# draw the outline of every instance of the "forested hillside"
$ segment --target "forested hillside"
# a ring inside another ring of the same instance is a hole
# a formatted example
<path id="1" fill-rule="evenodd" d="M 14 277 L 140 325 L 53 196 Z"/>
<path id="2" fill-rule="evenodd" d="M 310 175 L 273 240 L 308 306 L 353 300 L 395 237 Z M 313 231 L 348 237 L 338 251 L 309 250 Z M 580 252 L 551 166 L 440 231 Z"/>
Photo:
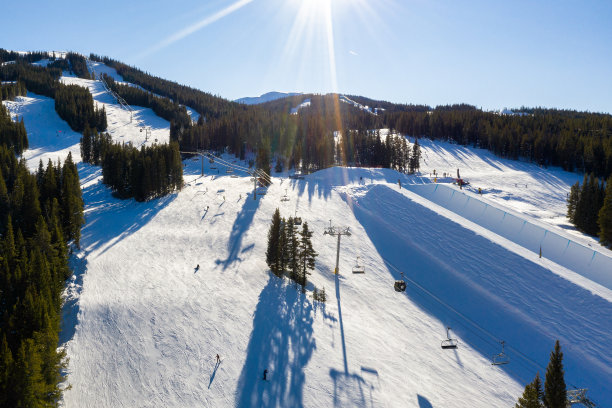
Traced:
<path id="1" fill-rule="evenodd" d="M 83 223 L 83 204 L 78 173 L 70 155 L 63 164 L 48 162 L 45 169 L 41 161 L 37 174 L 30 174 L 24 160 L 17 160 L 15 152 L 27 147 L 27 139 L 23 122 L 13 123 L 3 107 L 0 111 L 0 407 L 31 407 L 54 406 L 60 397 L 59 383 L 61 379 L 60 369 L 66 364 L 64 352 L 57 349 L 60 322 L 61 294 L 65 281 L 71 274 L 68 264 L 68 241 L 79 246 L 80 230 Z"/>
<path id="2" fill-rule="evenodd" d="M 55 99 L 55 108 L 61 118 L 68 122 L 72 129 L 80 132 L 84 129 L 86 124 L 91 128 L 95 128 L 99 130 L 105 130 L 107 126 L 104 108 L 98 109 L 94 106 L 92 96 L 88 90 L 78 86 L 62 84 L 59 80 L 62 74 L 62 69 L 51 64 L 47 67 L 34 66 L 23 60 L 18 60 L 14 63 L 0 66 L 0 81 L 14 81 L 24 84 L 28 91 Z M 79 58 L 73 58 L 76 62 Z"/>

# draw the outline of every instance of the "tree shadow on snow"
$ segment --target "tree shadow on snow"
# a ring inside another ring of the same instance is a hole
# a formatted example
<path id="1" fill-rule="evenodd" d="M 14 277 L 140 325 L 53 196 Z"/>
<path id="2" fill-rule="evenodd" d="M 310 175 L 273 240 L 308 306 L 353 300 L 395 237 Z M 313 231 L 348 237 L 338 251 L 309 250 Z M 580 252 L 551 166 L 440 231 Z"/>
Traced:
<path id="1" fill-rule="evenodd" d="M 132 199 L 123 200 L 113 197 L 109 188 L 100 182 L 92 183 L 82 190 L 83 199 L 86 204 L 85 213 L 85 223 L 81 232 L 81 246 L 85 251 L 89 252 L 101 249 L 103 253 L 125 238 L 137 231 L 146 224 L 158 213 L 175 199 L 178 194 L 174 193 L 163 197 L 140 203 Z"/>
<path id="2" fill-rule="evenodd" d="M 419 394 L 417 395 L 417 399 L 419 406 L 419 408 L 433 408 L 433 406 L 427 398 Z"/>
<path id="3" fill-rule="evenodd" d="M 285 280 L 278 278 L 270 273 L 269 281 L 259 296 L 259 301 L 254 314 L 253 328 L 250 338 L 245 362 L 236 389 L 236 406 L 245 407 L 303 407 L 303 390 L 305 379 L 304 369 L 308 363 L 316 346 L 313 334 L 313 307 L 308 297 Z M 262 379 L 264 368 L 268 370 L 266 382 Z"/>
<path id="4" fill-rule="evenodd" d="M 228 242 L 228 257 L 224 260 L 218 259 L 215 261 L 217 265 L 222 265 L 225 271 L 231 264 L 240 259 L 238 254 L 250 250 L 252 246 L 247 247 L 241 251 L 241 247 L 243 236 L 249 228 L 253 220 L 260 203 L 260 199 L 253 200 L 251 195 L 247 195 L 244 203 L 242 209 L 235 220 L 232 228 Z"/>
<path id="5" fill-rule="evenodd" d="M 86 257 L 79 257 L 75 254 L 70 256 L 69 264 L 73 273 L 70 279 L 67 283 L 64 293 L 64 303 L 61 310 L 62 317 L 61 320 L 61 327 L 59 335 L 59 345 L 64 345 L 73 338 L 78 320 L 78 314 L 80 309 L 79 305 L 79 301 L 83 283 L 83 277 L 87 269 L 87 262 Z"/>

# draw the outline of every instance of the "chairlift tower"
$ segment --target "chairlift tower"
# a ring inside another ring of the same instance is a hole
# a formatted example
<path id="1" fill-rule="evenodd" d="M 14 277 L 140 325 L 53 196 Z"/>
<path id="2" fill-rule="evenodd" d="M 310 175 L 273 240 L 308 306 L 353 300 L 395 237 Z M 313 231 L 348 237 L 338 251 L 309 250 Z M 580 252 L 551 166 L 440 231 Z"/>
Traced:
<path id="1" fill-rule="evenodd" d="M 145 142 L 147 142 L 149 137 L 151 136 L 152 131 L 150 126 L 146 126 L 140 129 L 140 132 L 142 132 L 144 128 L 145 134 Z"/>
<path id="2" fill-rule="evenodd" d="M 336 266 L 333 274 L 339 274 L 339 258 L 340 248 L 341 236 L 345 235 L 347 236 L 351 236 L 350 229 L 349 227 L 336 227 L 332 226 L 330 219 L 330 226 L 324 230 L 324 235 L 338 236 L 337 247 Z"/>
<path id="3" fill-rule="evenodd" d="M 595 404 L 586 396 L 588 389 L 585 388 L 581 389 L 577 389 L 567 390 L 567 406 L 570 407 L 574 404 L 581 404 L 589 408 L 594 408 Z"/>

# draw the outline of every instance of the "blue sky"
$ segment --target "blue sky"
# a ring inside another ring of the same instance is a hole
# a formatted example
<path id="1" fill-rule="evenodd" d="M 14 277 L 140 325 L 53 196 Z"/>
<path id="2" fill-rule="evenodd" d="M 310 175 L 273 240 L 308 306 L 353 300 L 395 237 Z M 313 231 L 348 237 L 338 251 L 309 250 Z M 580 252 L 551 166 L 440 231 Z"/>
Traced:
<path id="1" fill-rule="evenodd" d="M 259 95 L 268 91 L 339 92 L 404 103 L 443 104 L 466 102 L 488 110 L 525 105 L 612 112 L 612 1 L 432 0 L 247 0 L 103 1 L 26 1 L 2 2 L 4 17 L 0 29 L 0 47 L 17 50 L 69 50 L 107 55 L 156 75 L 198 88 L 229 99 Z"/>

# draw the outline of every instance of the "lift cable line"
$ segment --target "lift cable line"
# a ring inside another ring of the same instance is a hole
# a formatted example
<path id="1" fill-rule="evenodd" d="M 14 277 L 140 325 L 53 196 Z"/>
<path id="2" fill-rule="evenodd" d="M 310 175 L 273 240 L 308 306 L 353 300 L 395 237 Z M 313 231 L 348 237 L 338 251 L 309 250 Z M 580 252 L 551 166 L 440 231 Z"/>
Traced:
<path id="1" fill-rule="evenodd" d="M 230 162 L 218 157 L 207 151 L 180 151 L 180 153 L 198 155 L 201 157 L 201 175 L 204 176 L 204 157 L 208 158 L 210 163 L 214 163 L 215 161 L 227 167 L 232 169 L 232 174 L 234 170 L 243 172 L 251 176 L 254 182 L 253 193 L 253 199 L 256 200 L 257 190 L 257 184 L 258 180 L 262 180 L 265 184 L 272 184 L 272 180 L 266 173 L 259 169 L 252 169 Z"/>
<path id="2" fill-rule="evenodd" d="M 540 372 L 546 372 L 546 367 L 544 367 L 520 351 L 510 346 L 506 345 L 504 341 L 500 340 L 494 335 L 454 308 L 413 280 L 404 276 L 403 272 L 388 260 L 381 256 L 381 258 L 386 265 L 393 270 L 401 274 L 403 278 L 411 282 L 414 286 L 452 312 L 460 317 L 486 336 L 498 343 L 502 343 L 502 352 L 504 352 L 504 347 L 511 349 L 516 355 L 535 368 Z M 574 384 L 567 382 L 574 389 L 568 390 L 568 404 L 580 403 L 590 408 L 596 408 L 596 403 L 590 399 L 586 397 L 587 388 L 579 388 Z M 522 376 L 512 370 L 506 365 L 504 369 L 522 380 L 525 384 L 529 383 Z M 464 325 L 464 327 L 485 342 L 490 342 L 475 331 Z M 474 350 L 478 348 L 473 346 Z M 574 400 L 570 399 L 571 396 Z"/>
<path id="3" fill-rule="evenodd" d="M 106 92 L 108 92 L 112 97 L 116 99 L 121 108 L 130 113 L 130 123 L 132 122 L 134 109 L 120 96 L 110 88 L 104 78 L 104 74 L 97 76 L 102 84 Z M 96 74 L 95 70 L 89 59 L 85 59 L 89 70 L 95 74 Z"/>
<path id="4" fill-rule="evenodd" d="M 330 226 L 324 230 L 324 235 L 330 235 L 338 237 L 337 245 L 336 266 L 333 274 L 339 274 L 339 258 L 341 238 L 343 235 L 347 236 L 351 236 L 350 229 L 349 227 L 333 227 L 330 219 Z"/>

